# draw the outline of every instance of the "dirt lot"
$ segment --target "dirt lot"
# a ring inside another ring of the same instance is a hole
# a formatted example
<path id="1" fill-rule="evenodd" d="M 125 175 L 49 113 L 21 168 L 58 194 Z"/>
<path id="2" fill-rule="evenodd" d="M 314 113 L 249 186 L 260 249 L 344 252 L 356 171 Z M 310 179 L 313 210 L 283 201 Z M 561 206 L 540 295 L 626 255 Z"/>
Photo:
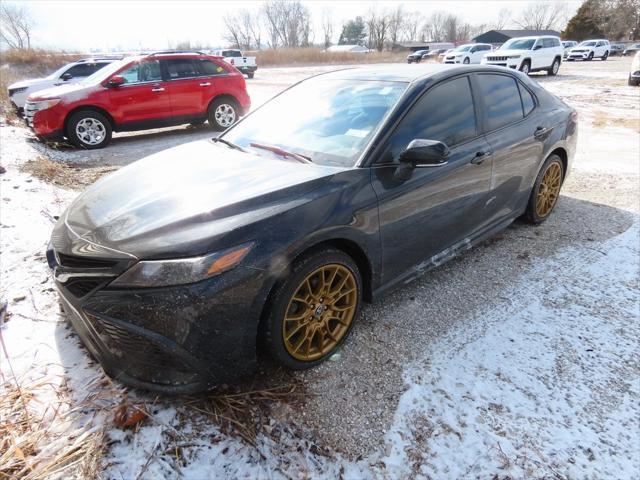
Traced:
<path id="1" fill-rule="evenodd" d="M 319 368 L 300 374 L 288 374 L 269 367 L 240 388 L 260 388 L 265 394 L 243 396 L 230 411 L 228 398 L 197 398 L 213 409 L 189 399 L 158 399 L 114 385 L 92 364 L 57 312 L 57 303 L 42 255 L 51 229 L 50 216 L 58 214 L 78 192 L 39 180 L 54 180 L 57 185 L 82 187 L 104 173 L 171 146 L 213 135 L 207 128 L 184 127 L 131 134 L 117 134 L 108 149 L 89 152 L 41 145 L 22 126 L 0 126 L 0 163 L 9 170 L 1 177 L 2 217 L 2 296 L 9 301 L 10 320 L 1 330 L 19 385 L 44 403 L 28 407 L 54 427 L 26 451 L 24 463 L 51 460 L 60 451 L 41 443 L 72 445 L 71 438 L 93 439 L 68 455 L 77 462 L 61 474 L 83 473 L 108 478 L 155 478 L 159 476 L 301 478 L 312 476 L 355 478 L 543 478 L 633 478 L 640 470 L 639 373 L 638 212 L 640 208 L 640 89 L 625 86 L 631 59 L 613 58 L 606 62 L 564 63 L 557 78 L 534 74 L 534 78 L 579 111 L 580 135 L 574 169 L 563 188 L 562 197 L 552 218 L 539 228 L 516 223 L 501 234 L 365 309 L 344 350 Z M 248 84 L 254 107 L 301 78 L 336 67 L 262 69 Z M 150 417 L 133 431 L 114 427 L 113 412 L 117 405 L 144 404 Z M 6 392 L 15 392 L 15 380 L 4 358 L 1 364 Z M 293 384 L 302 397 L 268 389 Z M 242 421 L 243 429 L 234 428 L 228 417 L 238 411 Z M 59 405 L 55 416 L 42 405 Z"/>

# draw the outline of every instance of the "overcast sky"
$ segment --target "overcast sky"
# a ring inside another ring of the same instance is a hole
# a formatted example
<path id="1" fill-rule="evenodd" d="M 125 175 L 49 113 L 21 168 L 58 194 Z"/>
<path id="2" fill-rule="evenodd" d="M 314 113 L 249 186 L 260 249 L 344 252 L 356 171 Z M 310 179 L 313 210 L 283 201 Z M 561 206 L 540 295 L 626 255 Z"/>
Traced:
<path id="1" fill-rule="evenodd" d="M 28 0 L 20 2 L 28 8 L 36 23 L 34 44 L 39 47 L 86 51 L 90 49 L 148 49 L 167 48 L 183 41 L 214 46 L 225 46 L 223 16 L 242 8 L 258 10 L 263 1 L 149 0 L 63 0 Z M 471 24 L 490 23 L 501 8 L 509 8 L 516 18 L 528 2 L 524 0 L 408 1 L 380 1 L 310 0 L 303 2 L 309 7 L 315 27 L 315 40 L 320 43 L 322 36 L 320 25 L 324 9 L 332 13 L 336 42 L 343 22 L 358 15 L 365 15 L 372 5 L 381 10 L 402 4 L 407 12 L 418 11 L 427 16 L 436 11 L 445 11 L 460 15 Z M 566 3 L 570 14 L 574 13 L 581 4 L 581 0 L 569 0 L 561 3 Z"/>

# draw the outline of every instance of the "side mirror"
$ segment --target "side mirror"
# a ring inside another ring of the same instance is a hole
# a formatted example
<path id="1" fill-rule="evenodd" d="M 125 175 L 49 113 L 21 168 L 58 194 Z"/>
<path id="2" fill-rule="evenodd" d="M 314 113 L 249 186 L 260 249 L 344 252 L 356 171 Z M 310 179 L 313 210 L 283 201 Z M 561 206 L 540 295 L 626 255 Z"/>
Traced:
<path id="1" fill-rule="evenodd" d="M 114 75 L 116 76 L 111 77 L 107 83 L 107 86 L 112 88 L 122 86 L 125 82 L 125 78 L 119 75 Z"/>
<path id="2" fill-rule="evenodd" d="M 67 81 L 74 77 L 73 76 L 73 75 L 69 73 L 65 73 L 60 77 L 63 81 Z"/>
<path id="3" fill-rule="evenodd" d="M 418 167 L 435 167 L 445 165 L 450 152 L 446 144 L 439 141 L 420 139 L 416 139 L 411 141 L 407 147 L 400 155 L 399 160 L 400 164 L 396 172 L 396 177 L 401 180 L 409 180 L 412 170 Z"/>
<path id="4" fill-rule="evenodd" d="M 537 45 L 532 49 L 534 50 L 538 50 L 544 47 L 541 45 Z"/>

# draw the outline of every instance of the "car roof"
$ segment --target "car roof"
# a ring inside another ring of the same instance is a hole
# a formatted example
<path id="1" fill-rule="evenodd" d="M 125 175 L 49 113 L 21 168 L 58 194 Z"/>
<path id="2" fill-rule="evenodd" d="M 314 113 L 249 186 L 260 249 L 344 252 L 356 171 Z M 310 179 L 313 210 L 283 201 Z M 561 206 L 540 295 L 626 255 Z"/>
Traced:
<path id="1" fill-rule="evenodd" d="M 389 81 L 403 82 L 410 83 L 450 72 L 452 76 L 458 73 L 485 71 L 496 72 L 502 72 L 509 71 L 502 67 L 479 65 L 474 65 L 473 67 L 450 64 L 439 64 L 424 64 L 412 65 L 406 64 L 376 65 L 372 66 L 348 68 L 320 74 L 323 78 L 327 78 L 344 80 Z"/>

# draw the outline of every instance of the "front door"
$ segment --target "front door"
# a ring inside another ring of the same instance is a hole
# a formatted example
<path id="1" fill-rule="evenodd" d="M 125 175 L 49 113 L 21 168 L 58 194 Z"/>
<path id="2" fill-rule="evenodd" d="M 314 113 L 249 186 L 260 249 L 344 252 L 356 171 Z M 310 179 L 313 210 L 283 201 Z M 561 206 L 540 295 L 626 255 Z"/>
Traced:
<path id="1" fill-rule="evenodd" d="M 171 117 L 171 103 L 167 83 L 163 81 L 161 73 L 159 60 L 144 60 L 119 73 L 126 81 L 122 86 L 108 89 L 111 103 L 111 110 L 117 123 L 131 129 L 151 127 Z"/>
<path id="2" fill-rule="evenodd" d="M 380 229 L 382 249 L 383 283 L 391 282 L 412 274 L 417 266 L 427 267 L 445 259 L 449 248 L 463 244 L 470 234 L 482 227 L 488 219 L 485 205 L 491 183 L 492 163 L 490 147 L 479 131 L 468 77 L 464 75 L 432 87 L 414 106 L 388 139 L 380 157 L 372 166 L 372 184 L 378 197 Z M 413 169 L 412 177 L 405 181 L 399 180 L 395 175 L 400 154 L 413 139 L 439 140 L 450 146 L 450 154 L 445 165 Z"/>

